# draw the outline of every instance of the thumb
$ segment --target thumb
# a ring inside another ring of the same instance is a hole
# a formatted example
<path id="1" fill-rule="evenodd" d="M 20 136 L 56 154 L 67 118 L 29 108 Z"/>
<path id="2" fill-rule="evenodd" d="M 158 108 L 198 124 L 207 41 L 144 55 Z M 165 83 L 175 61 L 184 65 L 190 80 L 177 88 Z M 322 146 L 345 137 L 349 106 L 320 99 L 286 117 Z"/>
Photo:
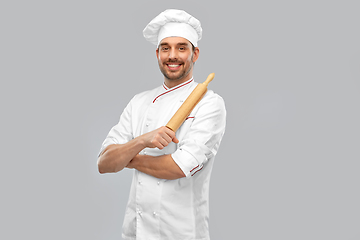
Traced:
<path id="1" fill-rule="evenodd" d="M 171 140 L 175 143 L 179 143 L 179 141 L 175 135 L 174 138 Z"/>

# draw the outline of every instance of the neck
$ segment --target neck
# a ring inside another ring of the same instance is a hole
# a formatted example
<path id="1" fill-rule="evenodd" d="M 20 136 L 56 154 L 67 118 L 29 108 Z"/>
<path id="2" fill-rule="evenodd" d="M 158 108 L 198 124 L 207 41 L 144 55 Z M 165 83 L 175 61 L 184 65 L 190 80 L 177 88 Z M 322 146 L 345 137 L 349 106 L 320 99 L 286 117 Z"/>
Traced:
<path id="1" fill-rule="evenodd" d="M 185 82 L 186 82 L 192 78 L 193 78 L 192 74 L 189 74 L 189 75 L 181 79 L 176 80 L 172 80 L 165 77 L 164 80 L 165 85 L 169 88 L 172 88 Z"/>

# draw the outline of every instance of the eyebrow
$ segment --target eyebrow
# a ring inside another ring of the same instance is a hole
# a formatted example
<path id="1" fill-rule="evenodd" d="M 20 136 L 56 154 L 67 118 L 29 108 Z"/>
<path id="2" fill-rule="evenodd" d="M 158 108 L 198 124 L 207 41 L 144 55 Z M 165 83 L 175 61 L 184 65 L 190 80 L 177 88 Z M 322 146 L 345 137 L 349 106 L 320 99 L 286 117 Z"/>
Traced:
<path id="1" fill-rule="evenodd" d="M 177 45 L 186 45 L 187 47 L 188 43 L 184 43 L 186 42 L 182 43 L 178 43 Z"/>
<path id="2" fill-rule="evenodd" d="M 188 43 L 184 42 L 180 42 L 180 43 L 175 44 L 178 46 L 188 46 Z M 168 47 L 169 43 L 165 42 L 163 43 L 162 43 L 158 46 L 166 46 L 167 45 Z"/>

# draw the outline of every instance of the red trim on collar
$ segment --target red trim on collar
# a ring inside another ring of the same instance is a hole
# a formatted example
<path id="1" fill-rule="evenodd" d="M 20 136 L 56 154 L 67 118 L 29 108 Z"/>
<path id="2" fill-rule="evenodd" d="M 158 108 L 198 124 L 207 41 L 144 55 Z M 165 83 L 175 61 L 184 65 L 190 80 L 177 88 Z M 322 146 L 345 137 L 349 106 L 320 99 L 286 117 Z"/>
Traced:
<path id="1" fill-rule="evenodd" d="M 165 92 L 157 96 L 153 101 L 153 103 L 161 96 L 173 91 L 182 87 L 192 82 L 193 82 L 193 78 L 187 82 L 184 83 L 176 87 L 172 88 Z M 164 85 L 163 83 L 163 87 L 166 89 L 165 83 Z"/>

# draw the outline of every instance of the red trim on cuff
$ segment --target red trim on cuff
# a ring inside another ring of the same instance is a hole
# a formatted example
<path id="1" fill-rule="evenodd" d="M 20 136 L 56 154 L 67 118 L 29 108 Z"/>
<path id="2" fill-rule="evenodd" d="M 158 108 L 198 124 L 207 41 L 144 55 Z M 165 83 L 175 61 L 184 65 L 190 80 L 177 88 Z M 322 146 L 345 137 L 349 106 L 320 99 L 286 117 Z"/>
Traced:
<path id="1" fill-rule="evenodd" d="M 201 168 L 194 172 L 191 176 L 193 176 L 198 172 L 203 169 L 203 165 Z"/>
<path id="2" fill-rule="evenodd" d="M 191 170 L 190 169 L 190 173 L 195 170 L 195 169 L 199 167 L 199 165 L 196 166 L 196 167 Z"/>

